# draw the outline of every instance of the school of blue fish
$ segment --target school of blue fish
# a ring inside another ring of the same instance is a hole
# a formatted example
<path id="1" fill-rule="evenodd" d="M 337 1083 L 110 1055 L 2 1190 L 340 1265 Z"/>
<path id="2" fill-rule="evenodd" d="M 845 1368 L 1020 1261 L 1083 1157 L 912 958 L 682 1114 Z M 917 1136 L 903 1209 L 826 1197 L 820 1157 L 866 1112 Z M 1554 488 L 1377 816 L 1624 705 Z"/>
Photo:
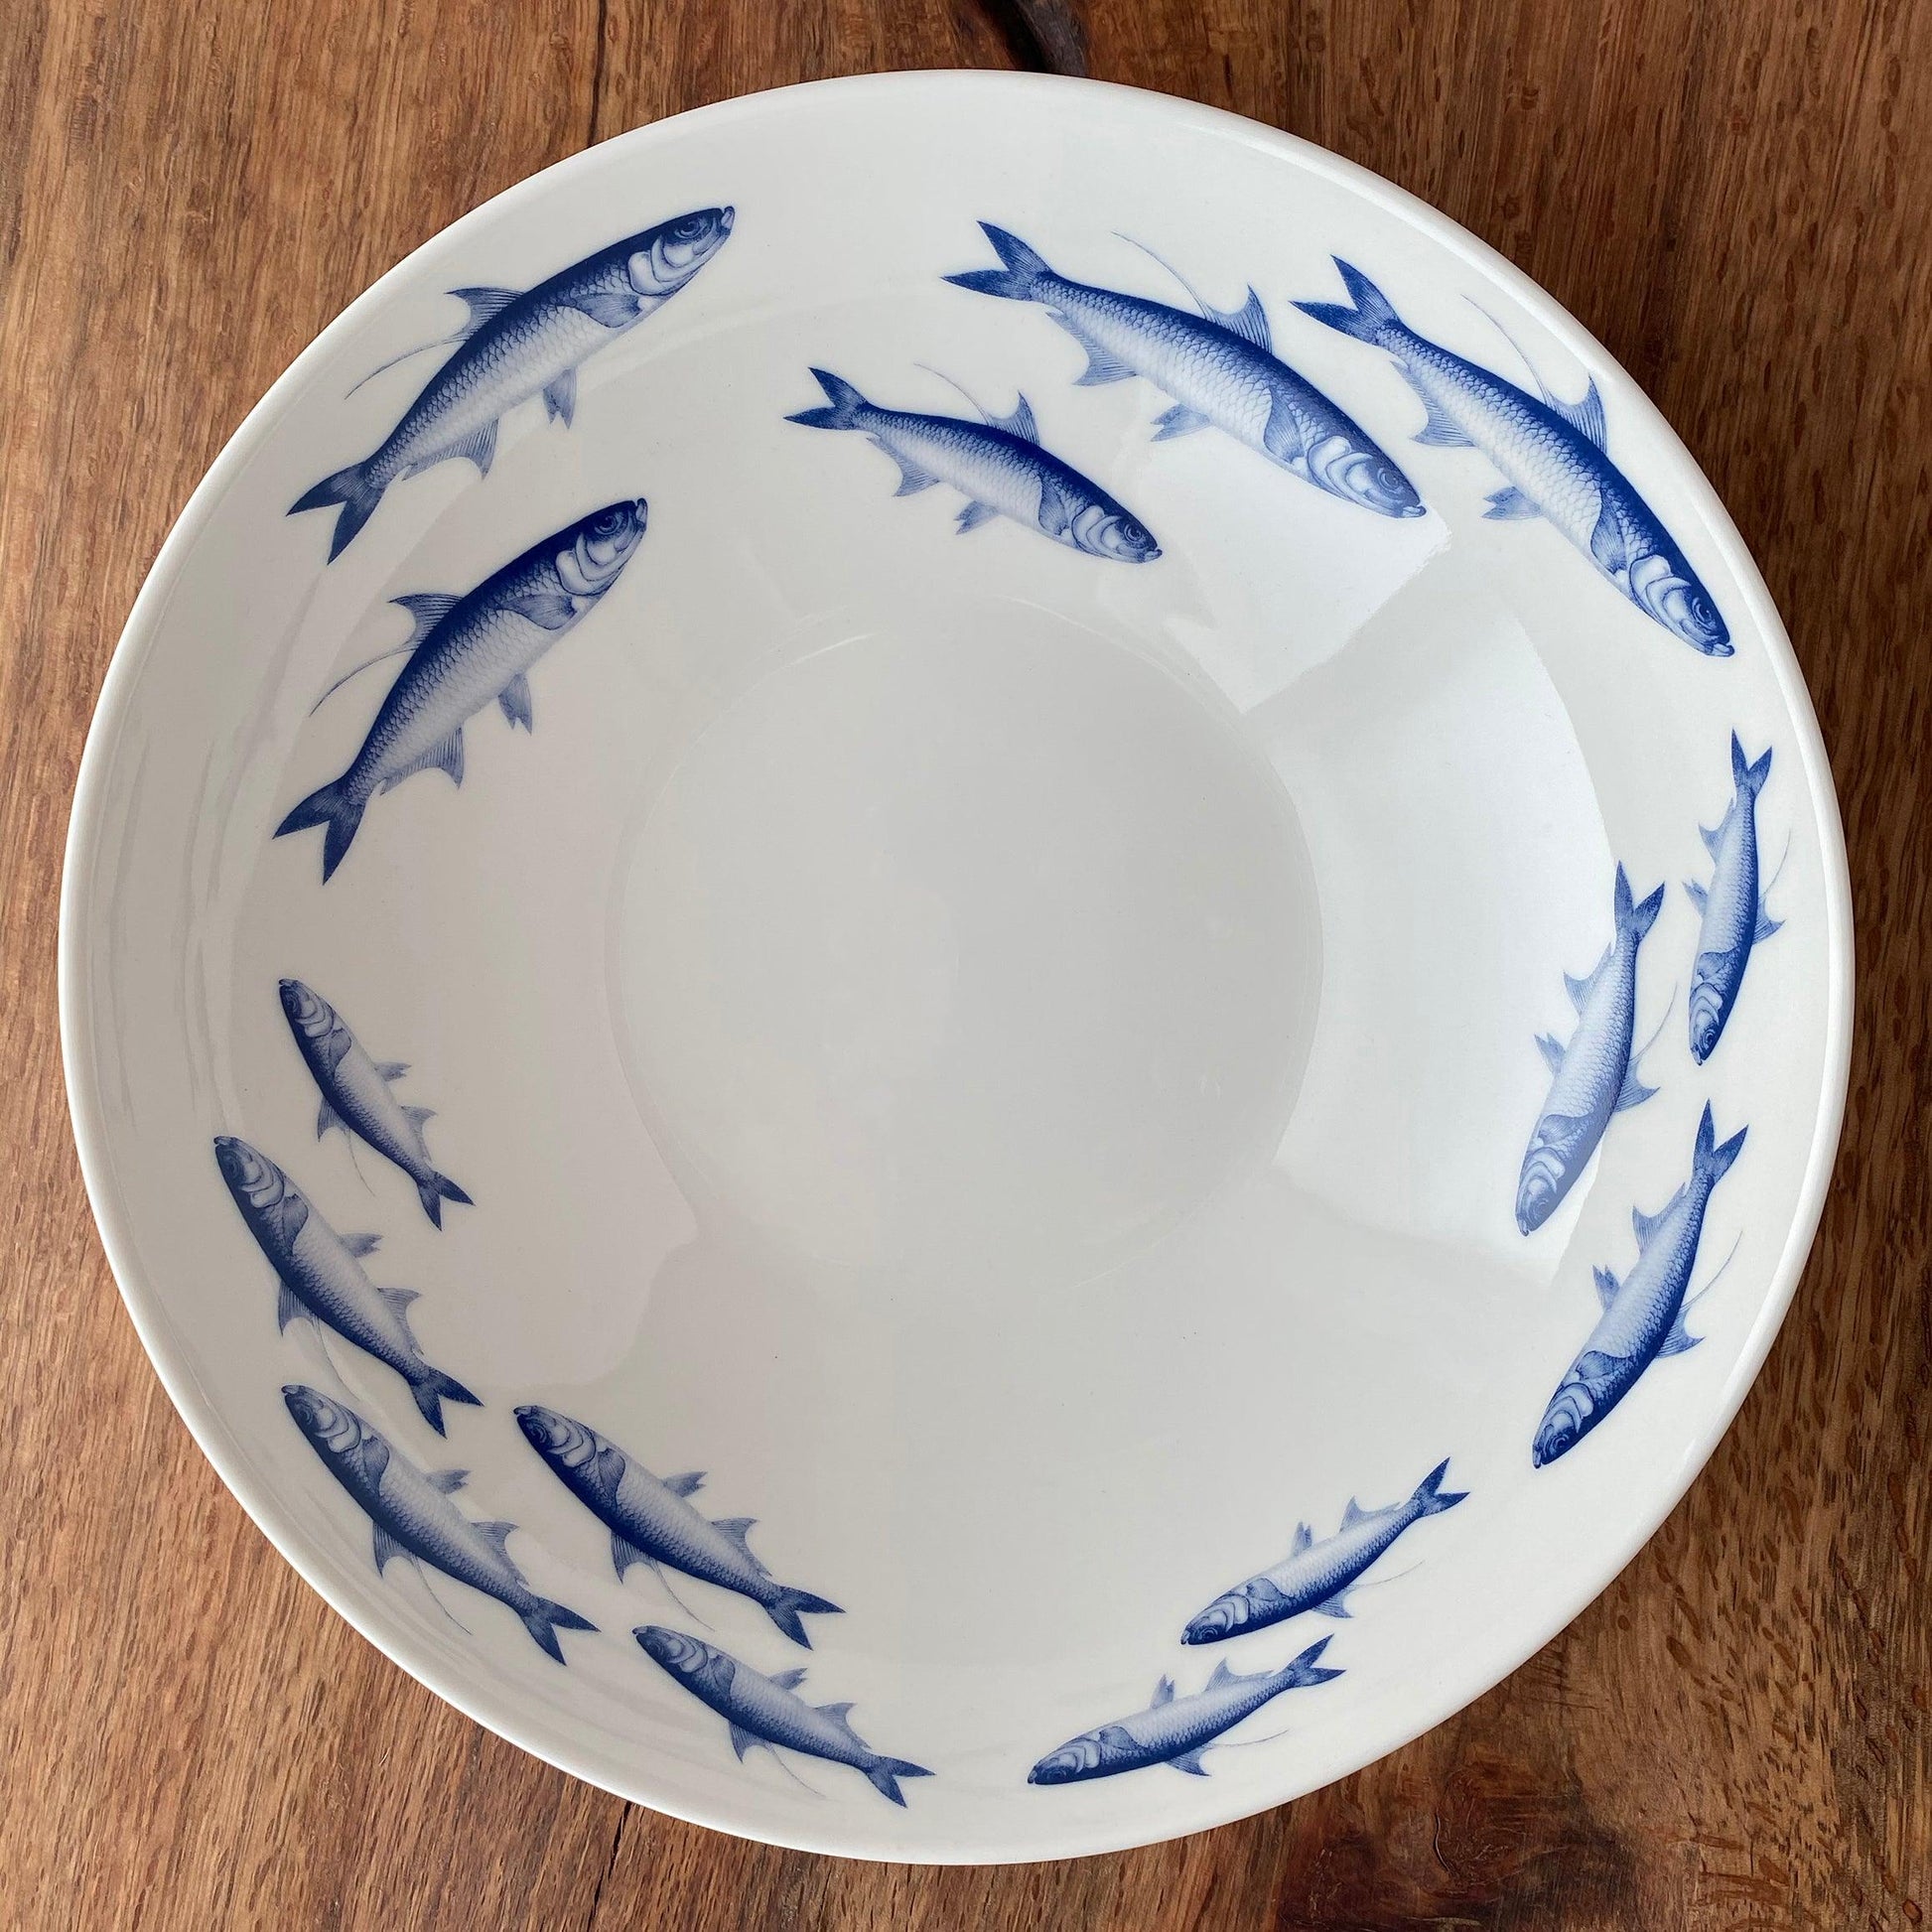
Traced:
<path id="1" fill-rule="evenodd" d="M 982 221 L 1000 266 L 947 274 L 963 290 L 1041 308 L 1087 355 L 1076 387 L 1143 379 L 1168 398 L 1156 443 L 1211 428 L 1339 501 L 1394 519 L 1428 514 L 1420 491 L 1375 438 L 1279 351 L 1259 293 L 1221 312 L 1185 284 L 1192 310 L 1062 276 L 1017 234 Z M 1502 477 L 1486 515 L 1549 521 L 1637 610 L 1710 658 L 1732 654 L 1729 627 L 1670 532 L 1613 461 L 1596 383 L 1576 403 L 1526 390 L 1411 329 L 1366 274 L 1336 258 L 1348 302 L 1297 301 L 1308 318 L 1387 352 L 1426 409 L 1418 444 L 1477 451 Z M 468 592 L 397 597 L 412 622 L 404 664 L 345 769 L 285 812 L 275 837 L 321 826 L 325 884 L 345 861 L 371 799 L 425 769 L 463 783 L 465 725 L 493 701 L 511 728 L 533 729 L 529 670 L 613 591 L 644 536 L 649 510 L 641 495 L 605 505 L 536 543 Z M 459 457 L 488 476 L 502 416 L 541 394 L 548 419 L 573 425 L 578 368 L 688 285 L 732 236 L 735 209 L 717 206 L 620 239 L 528 289 L 460 288 L 469 315 L 448 357 L 370 456 L 331 475 L 290 509 L 334 509 L 333 563 L 397 482 Z M 897 466 L 899 497 L 942 484 L 960 492 L 960 534 L 1000 517 L 1086 557 L 1146 566 L 1164 554 L 1148 526 L 1091 478 L 1045 447 L 1030 401 L 976 418 L 883 407 L 842 376 L 812 367 L 826 401 L 787 418 L 807 428 L 859 434 Z M 828 1597 L 776 1582 L 747 1541 L 752 1518 L 710 1518 L 692 1503 L 701 1472 L 659 1476 L 594 1427 L 535 1402 L 513 1410 L 524 1441 L 605 1533 L 619 1583 L 633 1565 L 698 1581 L 756 1605 L 790 1643 L 811 1647 L 804 1618 L 842 1614 Z M 467 1472 L 423 1469 L 348 1405 L 293 1381 L 282 1391 L 291 1420 L 369 1524 L 377 1574 L 402 1556 L 506 1606 L 550 1658 L 567 1661 L 559 1632 L 595 1632 L 592 1621 L 534 1589 L 506 1548 L 515 1525 L 475 1519 L 455 1501 Z M 282 1169 L 238 1136 L 216 1136 L 215 1159 L 241 1219 L 274 1273 L 279 1326 L 304 1316 L 395 1372 L 429 1429 L 446 1434 L 445 1403 L 482 1406 L 463 1384 L 427 1360 L 409 1324 L 414 1291 L 374 1286 L 362 1265 L 377 1237 L 337 1233 Z M 1633 1212 L 1638 1257 L 1623 1280 L 1596 1268 L 1600 1315 L 1552 1396 L 1531 1445 L 1536 1468 L 1559 1460 L 1608 1416 L 1654 1363 L 1697 1345 L 1686 1324 L 1711 1194 L 1743 1148 L 1745 1129 L 1719 1143 L 1707 1103 L 1685 1181 L 1656 1215 Z M 1639 900 L 1617 865 L 1607 948 L 1587 978 L 1564 977 L 1578 1019 L 1570 1039 L 1537 1038 L 1551 1078 L 1518 1173 L 1514 1220 L 1524 1236 L 1540 1229 L 1581 1180 L 1615 1115 L 1653 1097 L 1637 1073 L 1638 952 L 1663 907 L 1662 886 Z M 797 1667 L 767 1674 L 686 1631 L 643 1623 L 633 1640 L 680 1688 L 723 1718 L 737 1758 L 759 1744 L 854 1768 L 896 1806 L 924 1766 L 875 1750 L 851 1727 L 849 1703 L 808 1704 Z M 1209 1601 L 1178 1634 L 1188 1647 L 1236 1639 L 1307 1613 L 1349 1618 L 1348 1595 L 1412 1527 L 1462 1502 L 1444 1458 L 1400 1501 L 1369 1510 L 1350 1499 L 1332 1536 L 1299 1524 L 1288 1555 Z M 1220 1661 L 1201 1689 L 1181 1696 L 1164 1674 L 1147 1708 L 1074 1735 L 1033 1764 L 1030 1785 L 1069 1785 L 1163 1764 L 1204 1776 L 1203 1753 L 1281 1695 L 1338 1679 L 1322 1637 L 1277 1668 L 1242 1674 Z M 407 1065 L 372 1058 L 329 1000 L 291 976 L 277 990 L 293 1042 L 318 1092 L 317 1139 L 338 1127 L 402 1172 L 439 1230 L 445 1203 L 474 1204 L 429 1153 L 428 1109 L 395 1096 Z M 1731 735 L 1729 807 L 1704 838 L 1714 875 L 1685 888 L 1701 918 L 1688 1002 L 1691 1057 L 1707 1062 L 1731 1020 L 1753 948 L 1780 928 L 1765 909 L 1755 815 L 1773 755 L 1752 761 Z"/>

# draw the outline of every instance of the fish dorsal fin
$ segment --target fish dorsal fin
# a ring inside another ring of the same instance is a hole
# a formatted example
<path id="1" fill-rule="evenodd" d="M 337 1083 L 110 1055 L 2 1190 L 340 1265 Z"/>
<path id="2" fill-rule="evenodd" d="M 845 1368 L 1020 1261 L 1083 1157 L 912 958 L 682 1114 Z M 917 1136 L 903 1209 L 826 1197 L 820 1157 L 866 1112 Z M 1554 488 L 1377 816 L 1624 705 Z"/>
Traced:
<path id="1" fill-rule="evenodd" d="M 1640 1104 L 1653 1096 L 1659 1089 L 1644 1084 L 1639 1076 L 1634 1057 L 1626 1067 L 1624 1078 L 1613 1106 L 1613 1111 L 1623 1111 Z"/>
<path id="2" fill-rule="evenodd" d="M 1159 1708 L 1173 1702 L 1174 1695 L 1174 1686 L 1172 1677 L 1164 1674 L 1157 1682 L 1152 1697 L 1150 1708 Z"/>
<path id="3" fill-rule="evenodd" d="M 1239 310 L 1219 311 L 1204 305 L 1203 312 L 1206 319 L 1229 331 L 1265 352 L 1272 353 L 1272 335 L 1261 298 L 1251 285 L 1247 292 L 1247 299 Z"/>
<path id="4" fill-rule="evenodd" d="M 687 1471 L 664 1479 L 664 1487 L 679 1497 L 687 1497 L 695 1493 L 702 1485 L 705 1479 L 705 1471 Z"/>
<path id="5" fill-rule="evenodd" d="M 1615 1275 L 1607 1269 L 1596 1267 L 1592 1272 L 1593 1282 L 1601 1307 L 1607 1310 L 1618 1293 L 1621 1285 Z"/>
<path id="6" fill-rule="evenodd" d="M 1218 1661 L 1208 1681 L 1207 1689 L 1212 1690 L 1225 1686 L 1235 1681 L 1235 1676 L 1226 1660 Z"/>
<path id="7" fill-rule="evenodd" d="M 1691 1335 L 1685 1323 L 1689 1311 L 1688 1305 L 1678 1312 L 1670 1330 L 1658 1350 L 1659 1356 L 1671 1356 L 1685 1352 L 1697 1345 L 1704 1337 Z"/>
<path id="8" fill-rule="evenodd" d="M 389 1561 L 396 1557 L 409 1554 L 380 1523 L 373 1523 L 372 1527 L 373 1533 L 373 1559 L 378 1573 L 382 1572 Z"/>
<path id="9" fill-rule="evenodd" d="M 1175 1756 L 1168 1760 L 1172 1767 L 1192 1775 L 1203 1776 L 1208 1775 L 1201 1761 L 1202 1753 L 1207 1746 L 1203 1745 Z"/>
<path id="10" fill-rule="evenodd" d="M 771 1748 L 767 1741 L 733 1722 L 729 1725 L 730 1741 L 738 1758 L 742 1760 L 749 1749 L 759 1746 Z"/>
<path id="11" fill-rule="evenodd" d="M 457 340 L 465 340 L 496 317 L 504 308 L 517 299 L 521 292 L 513 289 L 489 286 L 475 286 L 450 290 L 450 294 L 465 303 L 469 311 L 467 322 L 457 333 Z"/>
<path id="12" fill-rule="evenodd" d="M 768 1681 L 781 1690 L 794 1691 L 804 1680 L 807 1674 L 805 1667 L 795 1667 L 772 1675 Z"/>
<path id="13" fill-rule="evenodd" d="M 1357 1500 L 1352 1497 L 1346 1503 L 1341 1521 L 1341 1528 L 1346 1529 L 1363 1519 L 1367 1513 L 1360 1506 Z"/>
<path id="14" fill-rule="evenodd" d="M 1606 425 L 1602 400 L 1595 381 L 1591 378 L 1583 397 L 1575 402 L 1566 402 L 1541 384 L 1545 403 L 1601 452 L 1606 449 Z"/>
<path id="15" fill-rule="evenodd" d="M 452 1468 L 427 1472 L 428 1479 L 432 1487 L 445 1494 L 453 1493 L 464 1486 L 470 1476 L 467 1469 Z"/>
<path id="16" fill-rule="evenodd" d="M 347 1131 L 345 1124 L 325 1097 L 320 1103 L 317 1121 L 316 1133 L 319 1140 L 335 1127 Z"/>
<path id="17" fill-rule="evenodd" d="M 635 1564 L 642 1564 L 657 1574 L 657 1564 L 650 1554 L 631 1543 L 621 1531 L 613 1530 L 611 1534 L 612 1563 L 621 1582 L 629 1567 Z"/>
<path id="18" fill-rule="evenodd" d="M 480 1521 L 473 1524 L 473 1528 L 487 1542 L 499 1557 L 508 1560 L 506 1545 L 507 1537 L 518 1527 L 513 1523 L 506 1521 Z"/>
<path id="19" fill-rule="evenodd" d="M 1037 444 L 1040 439 L 1035 415 L 1028 398 L 1022 392 L 1018 397 L 1015 409 L 1004 418 L 987 411 L 987 420 L 990 425 L 1030 443 Z"/>
<path id="20" fill-rule="evenodd" d="M 438 593 L 405 594 L 390 601 L 412 618 L 414 628 L 408 642 L 409 647 L 419 646 L 445 618 L 460 600 L 458 596 Z"/>
<path id="21" fill-rule="evenodd" d="M 769 1575 L 764 1567 L 749 1548 L 748 1533 L 756 1525 L 756 1519 L 745 1518 L 715 1520 L 713 1527 L 728 1538 L 760 1576 Z"/>
<path id="22" fill-rule="evenodd" d="M 1311 1526 L 1305 1521 L 1298 1524 L 1294 1539 L 1292 1553 L 1298 1555 L 1311 1547 L 1313 1540 Z"/>
<path id="23" fill-rule="evenodd" d="M 285 1330 L 291 1320 L 310 1317 L 310 1311 L 286 1281 L 277 1280 L 277 1317 L 279 1330 Z"/>

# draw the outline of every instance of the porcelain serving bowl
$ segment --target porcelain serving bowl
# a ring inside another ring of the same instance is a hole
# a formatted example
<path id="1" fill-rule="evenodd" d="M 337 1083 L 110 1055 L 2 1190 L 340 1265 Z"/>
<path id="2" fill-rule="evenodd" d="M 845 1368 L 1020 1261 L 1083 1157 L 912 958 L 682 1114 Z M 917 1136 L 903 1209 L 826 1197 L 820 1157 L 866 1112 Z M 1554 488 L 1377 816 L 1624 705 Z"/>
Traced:
<path id="1" fill-rule="evenodd" d="M 63 907 L 63 1012 L 75 1130 L 108 1255 L 159 1374 L 222 1477 L 303 1576 L 401 1666 L 487 1725 L 585 1778 L 676 1815 L 777 1843 L 890 1860 L 1010 1860 L 1083 1853 L 1207 1827 L 1317 1787 L 1435 1724 L 1512 1669 L 1601 1589 L 1685 1490 L 1764 1359 L 1815 1227 L 1846 1086 L 1850 947 L 1844 851 L 1814 716 L 1766 591 L 1710 487 L 1630 379 L 1553 302 L 1461 230 L 1371 176 L 1280 134 L 1167 98 L 1044 79 L 932 74 L 824 84 L 714 107 L 606 144 L 499 197 L 407 259 L 321 336 L 236 434 L 164 548 L 111 668 L 81 773 Z"/>

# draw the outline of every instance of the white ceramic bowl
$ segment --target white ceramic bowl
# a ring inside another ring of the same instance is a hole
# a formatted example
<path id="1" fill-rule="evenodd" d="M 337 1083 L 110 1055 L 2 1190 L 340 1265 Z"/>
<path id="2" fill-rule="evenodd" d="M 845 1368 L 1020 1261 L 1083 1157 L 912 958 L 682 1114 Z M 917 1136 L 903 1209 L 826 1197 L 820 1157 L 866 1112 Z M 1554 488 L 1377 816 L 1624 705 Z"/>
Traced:
<path id="1" fill-rule="evenodd" d="M 108 1255 L 159 1374 L 220 1474 L 303 1576 L 399 1664 L 480 1721 L 575 1773 L 673 1814 L 781 1844 L 890 1860 L 1010 1860 L 1095 1852 L 1206 1827 L 1307 1792 L 1438 1723 L 1547 1641 L 1638 1549 L 1707 1458 L 1767 1351 L 1815 1227 L 1846 1089 L 1851 959 L 1845 857 L 1813 713 L 1765 589 L 1705 480 L 1630 380 L 1549 298 L 1451 223 L 1352 166 L 1264 128 L 1158 96 L 1043 79 L 927 73 L 823 84 L 713 107 L 603 145 L 496 199 L 390 272 L 300 358 L 222 453 L 156 563 L 110 671 L 79 782 L 63 909 L 63 1013 L 75 1130 Z"/>

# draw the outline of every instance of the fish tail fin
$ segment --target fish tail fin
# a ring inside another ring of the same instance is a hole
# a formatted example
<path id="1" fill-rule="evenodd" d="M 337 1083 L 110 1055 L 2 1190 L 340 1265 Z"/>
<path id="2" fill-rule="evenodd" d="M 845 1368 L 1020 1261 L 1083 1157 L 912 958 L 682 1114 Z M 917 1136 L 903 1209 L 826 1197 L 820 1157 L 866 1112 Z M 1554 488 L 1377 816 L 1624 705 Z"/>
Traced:
<path id="1" fill-rule="evenodd" d="M 536 1597 L 519 1614 L 526 1630 L 537 1644 L 558 1663 L 566 1662 L 556 1631 L 563 1629 L 594 1631 L 598 1627 L 582 1615 L 551 1599 Z"/>
<path id="2" fill-rule="evenodd" d="M 474 1204 L 471 1196 L 449 1177 L 438 1173 L 434 1173 L 418 1183 L 419 1198 L 430 1221 L 440 1230 L 442 1226 L 441 1203 L 446 1199 L 465 1205 Z"/>
<path id="3" fill-rule="evenodd" d="M 1468 1492 L 1444 1492 L 1441 1486 L 1447 1475 L 1449 1460 L 1446 1457 L 1419 1484 L 1412 1498 L 1424 1516 L 1440 1513 L 1464 1500 Z"/>
<path id="4" fill-rule="evenodd" d="M 1331 1639 L 1324 1636 L 1297 1656 L 1285 1667 L 1282 1674 L 1286 1681 L 1285 1688 L 1300 1688 L 1311 1686 L 1335 1679 L 1344 1673 L 1340 1668 L 1320 1667 L 1318 1661 Z"/>
<path id="5" fill-rule="evenodd" d="M 351 789 L 343 778 L 319 788 L 295 806 L 278 825 L 274 836 L 279 837 L 319 825 L 326 826 L 322 877 L 326 883 L 340 865 L 355 836 L 369 796 L 359 788 Z"/>
<path id="6" fill-rule="evenodd" d="M 834 430 L 850 430 L 858 427 L 859 412 L 870 406 L 867 399 L 852 383 L 824 369 L 815 367 L 810 371 L 828 396 L 831 406 L 810 409 L 790 415 L 786 420 L 806 426 Z"/>
<path id="7" fill-rule="evenodd" d="M 1707 1102 L 1699 1126 L 1694 1155 L 1694 1172 L 1697 1177 L 1712 1186 L 1727 1173 L 1742 1149 L 1748 1129 L 1741 1129 L 1728 1140 L 1721 1144 L 1716 1142 L 1712 1110 Z"/>
<path id="8" fill-rule="evenodd" d="M 333 562 L 362 528 L 380 501 L 385 486 L 370 481 L 365 462 L 348 466 L 322 481 L 291 505 L 288 514 L 341 505 L 328 559 Z"/>
<path id="9" fill-rule="evenodd" d="M 1004 265 L 1000 268 L 968 271 L 947 276 L 944 280 L 972 291 L 1015 300 L 1032 300 L 1036 283 L 1052 273 L 1049 267 L 1037 252 L 1011 232 L 984 221 L 980 225 Z"/>
<path id="10" fill-rule="evenodd" d="M 786 1637 L 803 1647 L 810 1648 L 810 1639 L 800 1619 L 801 1614 L 843 1614 L 841 1606 L 806 1590 L 788 1588 L 781 1590 L 764 1606 L 771 1620 Z"/>
<path id="11" fill-rule="evenodd" d="M 895 1758 L 883 1757 L 874 1760 L 865 1769 L 865 1775 L 882 1794 L 896 1804 L 904 1807 L 905 1800 L 897 1781 L 903 1777 L 924 1777 L 933 1775 L 928 1769 L 911 1762 Z"/>
<path id="12" fill-rule="evenodd" d="M 481 1400 L 454 1378 L 439 1370 L 427 1369 L 421 1378 L 411 1384 L 412 1395 L 425 1421 L 439 1435 L 446 1434 L 441 1408 L 442 1401 L 483 1407 Z"/>
<path id="13" fill-rule="evenodd" d="M 1397 312 L 1375 284 L 1359 270 L 1337 256 L 1333 259 L 1352 303 L 1346 304 L 1299 302 L 1295 305 L 1311 317 L 1356 340 L 1378 344 L 1389 330 L 1401 327 Z"/>
<path id="14" fill-rule="evenodd" d="M 1616 870 L 1614 896 L 1614 917 L 1618 936 L 1627 935 L 1640 941 L 1649 932 L 1661 908 L 1664 891 L 1661 885 L 1641 901 L 1635 901 L 1624 868 L 1619 864 Z"/>
<path id="15" fill-rule="evenodd" d="M 1772 748 L 1768 748 L 1761 758 L 1753 762 L 1747 758 L 1737 734 L 1733 731 L 1730 742 L 1731 768 L 1734 783 L 1737 788 L 1753 799 L 1760 793 L 1768 777 L 1772 760 Z"/>

